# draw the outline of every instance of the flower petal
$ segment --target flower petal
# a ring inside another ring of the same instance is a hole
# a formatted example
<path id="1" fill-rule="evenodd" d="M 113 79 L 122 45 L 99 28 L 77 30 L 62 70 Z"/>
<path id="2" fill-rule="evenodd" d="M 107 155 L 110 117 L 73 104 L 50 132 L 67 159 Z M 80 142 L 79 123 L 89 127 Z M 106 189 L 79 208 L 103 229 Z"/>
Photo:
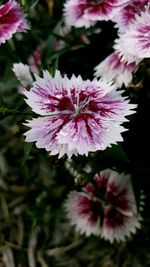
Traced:
<path id="1" fill-rule="evenodd" d="M 72 190 L 69 194 L 64 206 L 67 213 L 68 218 L 71 219 L 71 224 L 76 226 L 76 231 L 78 231 L 81 233 L 85 233 L 87 237 L 88 236 L 92 234 L 96 235 L 100 235 L 101 234 L 100 221 L 99 211 L 101 210 L 101 206 L 99 202 L 93 201 L 89 196 L 79 192 L 73 191 Z"/>
<path id="2" fill-rule="evenodd" d="M 129 63 L 122 61 L 118 53 L 116 52 L 114 52 L 110 55 L 99 64 L 95 67 L 95 75 L 98 79 L 98 77 L 102 77 L 109 81 L 114 81 L 117 85 L 118 87 L 122 87 L 123 83 L 126 86 L 131 82 L 133 74 L 132 76 L 132 73 L 137 69 L 137 65 L 136 62 Z"/>
<path id="3" fill-rule="evenodd" d="M 66 117 L 63 116 L 59 118 L 57 117 L 49 117 L 32 119 L 31 121 L 26 121 L 28 122 L 24 124 L 27 126 L 32 128 L 24 134 L 26 137 L 25 141 L 27 142 L 31 142 L 36 141 L 36 146 L 39 148 L 45 148 L 46 150 L 51 152 L 51 155 L 55 155 L 60 153 L 61 157 L 62 156 L 67 152 L 68 152 L 67 147 L 67 145 L 63 144 L 58 144 L 57 140 L 56 138 L 59 131 L 62 127 L 66 120 Z M 69 157 L 76 153 L 76 151 L 71 152 L 73 153 L 68 154 Z"/>
<path id="4" fill-rule="evenodd" d="M 31 75 L 30 69 L 28 65 L 25 65 L 21 63 L 15 63 L 14 62 L 13 67 L 12 69 L 15 74 L 17 78 L 20 82 L 22 86 L 26 88 L 26 87 L 31 86 L 32 86 L 33 82 L 33 79 Z"/>
<path id="5" fill-rule="evenodd" d="M 139 217 L 133 216 L 127 216 L 123 214 L 122 214 L 118 211 L 111 205 L 106 208 L 105 209 L 104 219 L 102 227 L 102 237 L 107 240 L 109 240 L 112 244 L 115 240 L 118 241 L 123 241 L 133 233 L 134 234 L 135 233 L 137 228 L 140 228 Z"/>

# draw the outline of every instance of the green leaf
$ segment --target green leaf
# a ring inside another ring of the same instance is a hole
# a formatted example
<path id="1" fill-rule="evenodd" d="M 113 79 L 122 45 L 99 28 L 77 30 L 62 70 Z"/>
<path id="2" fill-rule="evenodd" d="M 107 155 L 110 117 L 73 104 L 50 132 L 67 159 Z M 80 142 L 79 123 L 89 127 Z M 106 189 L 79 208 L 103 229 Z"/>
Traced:
<path id="1" fill-rule="evenodd" d="M 23 167 L 28 158 L 32 148 L 33 144 L 34 143 L 25 143 L 24 150 L 24 155 L 21 163 L 21 167 Z"/>
<path id="2" fill-rule="evenodd" d="M 38 4 L 39 0 L 23 0 L 21 1 L 23 5 L 25 5 L 29 8 L 33 8 Z"/>
<path id="3" fill-rule="evenodd" d="M 31 8 L 33 8 L 38 4 L 39 0 L 29 0 Z"/>
<path id="4" fill-rule="evenodd" d="M 1 106 L 0 109 L 0 113 L 5 114 L 10 112 L 10 111 L 7 107 L 3 106 Z"/>

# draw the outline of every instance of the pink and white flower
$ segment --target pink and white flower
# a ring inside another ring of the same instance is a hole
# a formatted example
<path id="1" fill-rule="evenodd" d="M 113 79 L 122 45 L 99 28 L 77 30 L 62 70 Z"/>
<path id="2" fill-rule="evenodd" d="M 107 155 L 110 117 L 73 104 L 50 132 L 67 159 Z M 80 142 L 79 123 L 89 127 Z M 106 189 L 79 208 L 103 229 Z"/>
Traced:
<path id="1" fill-rule="evenodd" d="M 10 0 L 1 6 L 0 7 L 0 43 L 5 43 L 5 41 L 11 38 L 14 33 L 19 32 L 23 32 L 29 28 L 29 27 L 25 19 L 21 6 L 14 0 Z"/>
<path id="2" fill-rule="evenodd" d="M 141 59 L 150 57 L 150 9 L 148 6 L 141 14 L 136 16 L 136 18 L 127 31 L 121 34 L 115 46 L 114 47 L 121 55 L 126 54 L 128 54 L 130 58 L 139 58 Z"/>
<path id="3" fill-rule="evenodd" d="M 118 87 L 122 87 L 123 83 L 126 87 L 130 83 L 133 77 L 133 72 L 137 69 L 137 65 L 136 62 L 128 63 L 122 60 L 118 53 L 116 51 L 111 54 L 99 64 L 95 67 L 95 74 L 94 74 L 97 78 L 102 77 L 107 80 L 110 81 L 114 81 L 117 85 Z"/>
<path id="4" fill-rule="evenodd" d="M 48 151 L 51 151 L 51 155 L 59 154 L 59 158 L 66 153 L 70 157 L 74 154 L 86 155 L 90 152 L 92 152 L 105 149 L 113 144 L 123 140 L 121 133 L 126 130 L 121 124 L 128 119 L 124 117 L 136 112 L 132 110 L 137 106 L 135 105 L 129 104 L 129 100 L 122 96 L 120 91 L 116 91 L 116 86 L 106 81 L 93 79 L 93 81 L 87 80 L 84 81 L 80 76 L 76 77 L 73 75 L 70 80 L 66 75 L 63 78 L 58 70 L 53 78 L 46 70 L 43 78 L 36 76 L 36 80 L 33 84 L 33 86 L 30 91 L 25 91 L 26 101 L 33 111 L 42 116 L 41 118 L 36 118 L 27 122 L 27 126 L 32 127 L 26 134 L 26 141 L 29 142 L 36 141 L 36 146 L 39 148 L 44 148 Z"/>
<path id="5" fill-rule="evenodd" d="M 107 21 L 111 19 L 112 19 L 115 14 L 123 5 L 123 4 L 127 2 L 127 0 L 88 0 L 69 0 L 65 3 L 64 10 L 64 14 L 67 26 L 84 27 L 89 27 L 93 25 L 98 21 L 106 20 Z"/>
<path id="6" fill-rule="evenodd" d="M 116 240 L 117 241 L 123 241 L 126 237 L 130 237 L 131 234 L 136 232 L 136 229 L 140 227 L 140 221 L 141 217 L 137 213 L 136 203 L 131 183 L 131 179 L 130 175 L 120 174 L 110 169 L 106 169 L 93 177 L 94 181 L 94 187 L 92 182 L 88 183 L 85 187 L 82 187 L 82 192 L 71 191 L 65 203 L 65 207 L 67 215 L 70 220 L 72 225 L 74 225 L 77 231 L 84 233 L 88 236 L 92 234 L 96 235 L 108 240 L 112 243 Z"/>
<path id="7" fill-rule="evenodd" d="M 113 18 L 113 21 L 117 23 L 116 24 L 117 28 L 119 28 L 119 31 L 123 32 L 127 31 L 127 30 L 132 23 L 133 23 L 136 18 L 137 15 L 140 15 L 141 12 L 145 10 L 146 5 L 148 5 L 149 1 L 150 0 L 130 0 L 132 1 L 128 1 L 126 5 L 122 8 L 116 14 Z"/>
<path id="8" fill-rule="evenodd" d="M 32 73 L 40 75 L 38 74 L 40 74 L 41 56 L 42 58 L 42 46 L 40 46 L 34 51 L 33 55 L 30 55 L 28 59 L 28 63 L 31 71 Z"/>

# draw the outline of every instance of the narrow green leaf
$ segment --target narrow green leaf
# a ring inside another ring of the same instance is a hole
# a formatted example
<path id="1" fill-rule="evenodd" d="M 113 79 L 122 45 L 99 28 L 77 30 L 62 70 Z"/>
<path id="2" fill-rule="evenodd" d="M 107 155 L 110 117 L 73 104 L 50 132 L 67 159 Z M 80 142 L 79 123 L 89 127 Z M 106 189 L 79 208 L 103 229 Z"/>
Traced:
<path id="1" fill-rule="evenodd" d="M 21 164 L 22 168 L 23 167 L 28 158 L 32 148 L 33 144 L 34 143 L 25 143 L 24 148 L 24 154 Z"/>

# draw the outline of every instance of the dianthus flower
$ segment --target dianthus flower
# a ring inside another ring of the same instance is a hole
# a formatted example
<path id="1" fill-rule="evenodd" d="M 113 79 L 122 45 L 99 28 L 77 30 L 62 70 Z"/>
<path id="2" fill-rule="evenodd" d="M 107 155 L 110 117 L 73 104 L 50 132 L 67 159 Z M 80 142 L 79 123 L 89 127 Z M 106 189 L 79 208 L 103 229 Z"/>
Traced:
<path id="1" fill-rule="evenodd" d="M 82 187 L 82 192 L 72 191 L 70 192 L 67 199 L 65 203 L 65 208 L 67 215 L 70 220 L 71 224 L 75 226 L 76 230 L 88 236 L 92 234 L 99 236 L 111 242 L 118 241 L 123 241 L 126 237 L 130 237 L 131 234 L 136 232 L 136 229 L 140 227 L 140 217 L 137 213 L 136 203 L 131 183 L 131 179 L 130 175 L 120 174 L 110 169 L 106 169 L 93 177 L 94 183 L 90 182 L 84 187 Z"/>
<path id="2" fill-rule="evenodd" d="M 65 3 L 64 10 L 64 15 L 66 20 L 66 24 L 70 26 L 81 27 L 89 27 L 94 24 L 98 21 L 106 20 L 107 21 L 111 19 L 120 8 L 123 4 L 127 2 L 127 0 L 103 0 L 105 1 L 97 0 L 69 0 Z"/>
<path id="3" fill-rule="evenodd" d="M 148 6 L 141 14 L 136 16 L 135 20 L 132 23 L 127 31 L 121 34 L 118 40 L 116 45 L 113 47 L 121 54 L 127 54 L 131 57 L 136 57 L 141 59 L 150 57 L 150 9 Z"/>
<path id="4" fill-rule="evenodd" d="M 4 4 L 5 5 L 0 6 L 0 43 L 5 43 L 5 41 L 11 38 L 14 33 L 19 32 L 23 32 L 27 29 L 29 28 L 29 27 L 26 21 L 22 10 L 20 5 L 14 0 L 9 0 L 9 1 Z"/>
<path id="5" fill-rule="evenodd" d="M 29 142 L 36 141 L 36 146 L 39 148 L 44 148 L 48 151 L 51 151 L 51 155 L 59 154 L 59 158 L 66 153 L 70 157 L 74 154 L 87 155 L 91 151 L 103 150 L 107 147 L 117 143 L 119 141 L 123 141 L 121 134 L 125 130 L 121 123 L 127 120 L 125 116 L 132 114 L 136 105 L 129 104 L 129 100 L 122 96 L 120 91 L 115 90 L 117 86 L 103 80 L 83 80 L 80 76 L 76 77 L 73 75 L 70 80 L 66 75 L 63 78 L 58 70 L 53 78 L 46 70 L 43 78 L 36 76 L 36 80 L 33 84 L 33 86 L 30 91 L 25 91 L 24 93 L 27 98 L 26 101 L 33 111 L 44 117 L 42 117 L 27 121 L 27 126 L 32 127 L 26 134 L 26 141 Z"/>
<path id="6" fill-rule="evenodd" d="M 95 67 L 95 75 L 98 79 L 98 77 L 102 77 L 109 81 L 114 81 L 117 85 L 118 87 L 122 87 L 123 83 L 126 87 L 131 81 L 133 76 L 133 72 L 137 69 L 137 65 L 136 62 L 128 63 L 124 61 L 121 60 L 121 58 L 117 52 L 116 51 L 111 54 L 99 64 Z"/>
<path id="7" fill-rule="evenodd" d="M 116 13 L 112 20 L 117 23 L 116 24 L 117 28 L 119 28 L 119 32 L 120 30 L 122 32 L 127 31 L 128 28 L 134 21 L 137 15 L 140 15 L 141 12 L 144 11 L 146 6 L 149 2 L 149 0 L 130 0 L 132 1 L 128 1 L 127 4 Z"/>

